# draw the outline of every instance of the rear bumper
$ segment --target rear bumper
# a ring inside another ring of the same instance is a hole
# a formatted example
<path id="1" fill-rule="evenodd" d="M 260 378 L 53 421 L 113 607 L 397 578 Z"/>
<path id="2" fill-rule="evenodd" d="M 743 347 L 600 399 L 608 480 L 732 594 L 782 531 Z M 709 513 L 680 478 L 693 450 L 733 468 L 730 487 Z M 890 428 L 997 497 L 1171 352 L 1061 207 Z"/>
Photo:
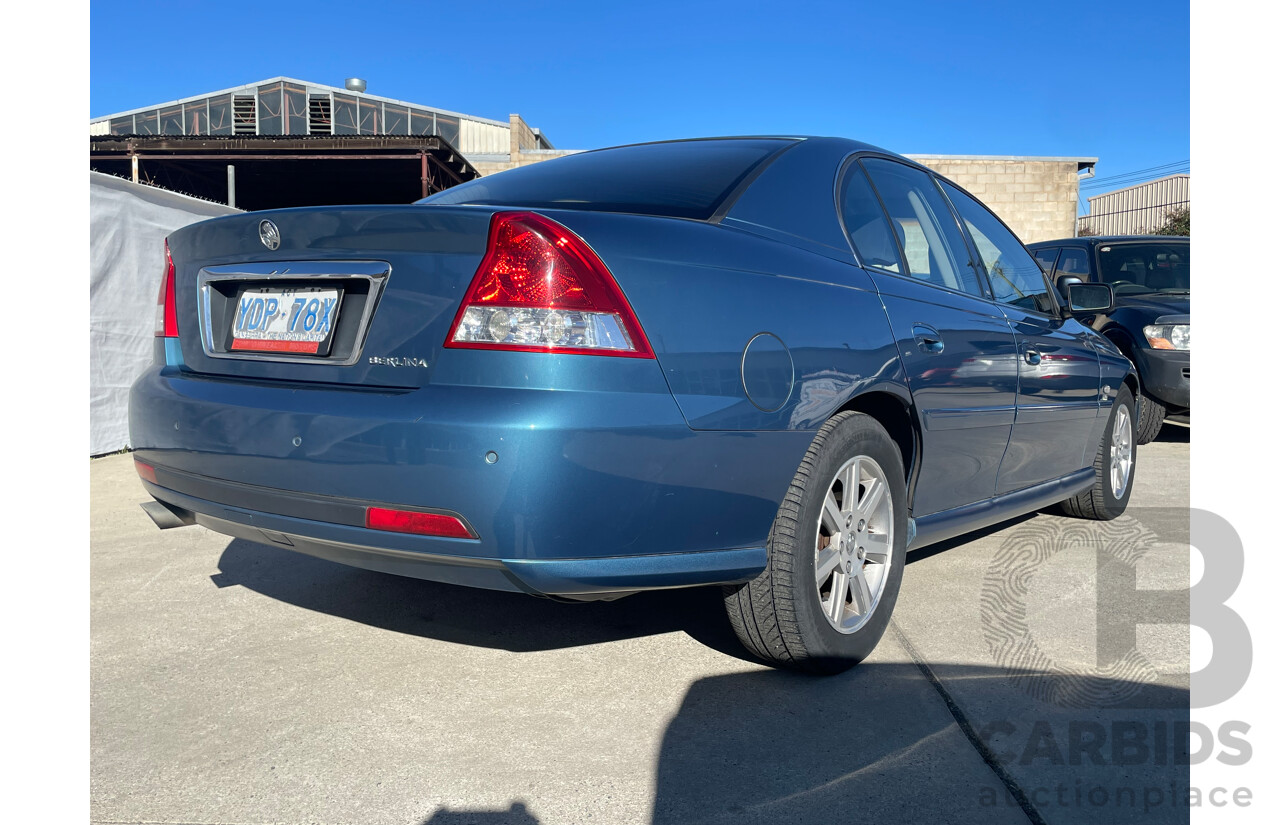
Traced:
<path id="1" fill-rule="evenodd" d="M 589 392 L 434 385 L 399 393 L 216 380 L 156 367 L 136 381 L 131 394 L 131 434 L 137 459 L 156 467 L 156 483 L 143 482 L 151 496 L 218 532 L 375 570 L 456 584 L 567 597 L 597 598 L 641 590 L 746 581 L 764 568 L 764 543 L 780 501 L 813 436 L 813 432 L 711 432 L 690 430 L 659 374 L 653 390 Z M 454 539 L 387 532 L 363 527 L 368 505 L 430 509 L 457 514 L 474 529 L 477 539 Z"/>
<path id="2" fill-rule="evenodd" d="M 362 526 L 255 510 L 205 499 L 143 480 L 144 489 L 157 501 L 206 528 L 233 537 L 295 551 L 344 564 L 397 575 L 474 587 L 587 600 L 614 597 L 645 590 L 745 582 L 755 577 L 766 565 L 764 546 L 711 551 L 586 558 L 518 559 L 488 558 L 469 554 L 478 540 L 428 537 L 371 530 Z M 172 486 L 219 493 L 219 498 L 241 501 L 256 500 L 271 508 L 351 520 L 373 503 L 313 496 L 209 479 L 156 467 L 157 481 Z"/>

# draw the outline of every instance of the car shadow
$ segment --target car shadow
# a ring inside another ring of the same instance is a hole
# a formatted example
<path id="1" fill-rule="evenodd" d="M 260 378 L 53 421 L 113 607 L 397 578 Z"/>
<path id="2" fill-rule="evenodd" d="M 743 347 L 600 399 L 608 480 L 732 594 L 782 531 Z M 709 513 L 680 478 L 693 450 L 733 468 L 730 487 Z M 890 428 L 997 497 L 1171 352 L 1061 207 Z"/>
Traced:
<path id="1" fill-rule="evenodd" d="M 1106 737 L 1116 722 L 1145 733 L 1189 719 L 1189 691 L 1104 679 L 1090 686 L 1102 695 L 1121 696 L 1139 689 L 1152 708 L 1107 710 L 1062 707 L 1030 699 L 1020 686 L 1028 681 L 1066 691 L 1074 687 L 1077 675 L 962 665 L 938 670 L 949 694 L 981 698 L 974 713 L 954 708 L 986 750 L 975 747 L 930 682 L 913 663 L 867 662 L 842 675 L 820 678 L 777 671 L 761 671 L 709 677 L 694 682 L 665 733 L 659 754 L 653 825 L 672 823 L 811 822 L 1026 822 L 1026 817 L 996 771 L 1003 771 L 1015 789 L 1036 798 L 1044 819 L 1077 822 L 1186 822 L 1187 809 L 1141 810 L 1142 788 L 1188 782 L 1186 748 L 1171 739 L 1163 752 L 1124 761 L 1123 776 L 1118 778 L 1109 741 L 1099 748 L 1100 760 L 1075 758 L 1068 746 L 1076 731 L 1087 729 Z M 1114 798 L 1117 786 L 1137 788 L 1137 804 L 1096 807 L 1068 796 L 1065 807 L 1036 788 L 1091 788 L 1101 782 Z"/>
<path id="2" fill-rule="evenodd" d="M 1185 789 L 1190 778 L 1186 745 L 1173 736 L 1138 753 L 1131 745 L 1139 734 L 1148 743 L 1189 719 L 1189 691 L 1103 678 L 1090 684 L 1093 697 L 1116 696 L 1141 690 L 1156 708 L 1119 710 L 1060 706 L 1031 699 L 1021 687 L 1030 680 L 1060 696 L 1078 687 L 1078 675 L 958 664 L 938 669 L 946 691 L 962 698 L 950 706 L 913 662 L 871 662 L 837 676 L 817 677 L 770 669 L 708 677 L 693 682 L 664 732 L 657 758 L 651 825 L 701 825 L 948 822 L 996 825 L 1042 821 L 1097 823 L 1186 823 L 1189 808 L 1174 802 L 1170 785 Z M 419 825 L 535 825 L 538 799 L 513 800 L 508 810 L 438 809 Z M 1126 743 L 1119 759 L 1110 738 L 1116 730 Z"/>
<path id="3" fill-rule="evenodd" d="M 421 821 L 420 825 L 540 825 L 540 820 L 530 813 L 524 803 L 518 800 L 511 803 L 507 810 L 474 810 L 439 808 L 429 817 Z"/>
<path id="4" fill-rule="evenodd" d="M 288 604 L 386 630 L 455 643 L 518 652 L 546 651 L 681 631 L 707 647 L 752 662 L 737 640 L 725 614 L 719 588 L 709 587 L 642 592 L 613 602 L 560 602 L 522 594 L 462 587 L 364 570 L 237 538 L 229 543 L 219 559 L 219 573 L 211 578 L 218 587 L 239 585 Z"/>
<path id="5" fill-rule="evenodd" d="M 1191 430 L 1190 426 L 1173 423 L 1166 421 L 1153 441 L 1161 443 L 1189 443 Z"/>

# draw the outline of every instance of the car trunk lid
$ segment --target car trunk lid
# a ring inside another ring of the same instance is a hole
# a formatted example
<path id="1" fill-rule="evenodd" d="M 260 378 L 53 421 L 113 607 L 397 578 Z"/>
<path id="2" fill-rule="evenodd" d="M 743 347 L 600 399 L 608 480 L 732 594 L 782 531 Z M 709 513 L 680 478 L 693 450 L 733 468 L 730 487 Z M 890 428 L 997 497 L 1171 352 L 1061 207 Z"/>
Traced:
<path id="1" fill-rule="evenodd" d="M 186 369 L 203 374 L 250 380 L 410 388 L 426 385 L 462 298 L 485 251 L 491 208 L 408 205 L 277 210 L 225 217 L 181 229 L 168 239 L 176 268 L 175 285 L 182 357 Z"/>

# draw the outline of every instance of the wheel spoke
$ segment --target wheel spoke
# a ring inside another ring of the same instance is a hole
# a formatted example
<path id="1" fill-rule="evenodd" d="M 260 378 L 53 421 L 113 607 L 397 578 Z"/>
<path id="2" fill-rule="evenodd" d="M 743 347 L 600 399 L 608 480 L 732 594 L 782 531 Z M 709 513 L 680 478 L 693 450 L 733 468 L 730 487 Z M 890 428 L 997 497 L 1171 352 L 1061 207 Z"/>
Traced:
<path id="1" fill-rule="evenodd" d="M 835 545 L 830 545 L 819 552 L 816 562 L 816 582 L 820 589 L 835 568 L 839 563 L 840 557 Z"/>
<path id="2" fill-rule="evenodd" d="M 869 520 L 877 508 L 884 495 L 886 486 L 884 482 L 878 479 L 870 479 L 864 497 L 858 502 L 857 511 L 861 517 Z"/>
<path id="3" fill-rule="evenodd" d="M 850 585 L 853 604 L 857 614 L 866 616 L 871 608 L 873 599 L 867 581 L 862 571 L 859 567 L 852 576 Z"/>
<path id="4" fill-rule="evenodd" d="M 848 576 L 842 569 L 838 569 L 832 579 L 831 600 L 827 607 L 827 613 L 831 620 L 838 625 L 841 619 L 845 603 L 845 598 L 848 588 Z"/>
<path id="5" fill-rule="evenodd" d="M 855 459 L 845 470 L 841 477 L 844 494 L 844 511 L 849 512 L 856 512 L 859 499 L 862 472 L 860 459 Z"/>
<path id="6" fill-rule="evenodd" d="M 865 560 L 869 563 L 881 565 L 888 563 L 891 551 L 891 544 L 887 535 L 876 533 L 867 533 L 862 540 L 862 545 L 865 549 Z"/>
<path id="7" fill-rule="evenodd" d="M 839 506 L 835 499 L 833 492 L 829 490 L 824 500 L 822 516 L 822 524 L 827 527 L 829 533 L 833 538 L 844 530 L 844 519 Z"/>

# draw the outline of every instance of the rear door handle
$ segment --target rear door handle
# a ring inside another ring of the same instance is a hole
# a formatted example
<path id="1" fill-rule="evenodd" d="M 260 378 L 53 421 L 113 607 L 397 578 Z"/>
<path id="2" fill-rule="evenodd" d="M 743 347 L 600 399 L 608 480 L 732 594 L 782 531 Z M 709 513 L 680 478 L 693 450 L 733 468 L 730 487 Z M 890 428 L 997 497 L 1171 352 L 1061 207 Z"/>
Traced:
<path id="1" fill-rule="evenodd" d="M 1042 357 L 1040 352 L 1032 348 L 1028 348 L 1025 352 L 1025 359 L 1028 364 L 1034 366 L 1041 364 Z"/>
<path id="2" fill-rule="evenodd" d="M 929 325 L 916 323 L 913 327 L 913 333 L 919 349 L 926 354 L 941 354 L 945 348 L 945 344 L 939 332 Z"/>

